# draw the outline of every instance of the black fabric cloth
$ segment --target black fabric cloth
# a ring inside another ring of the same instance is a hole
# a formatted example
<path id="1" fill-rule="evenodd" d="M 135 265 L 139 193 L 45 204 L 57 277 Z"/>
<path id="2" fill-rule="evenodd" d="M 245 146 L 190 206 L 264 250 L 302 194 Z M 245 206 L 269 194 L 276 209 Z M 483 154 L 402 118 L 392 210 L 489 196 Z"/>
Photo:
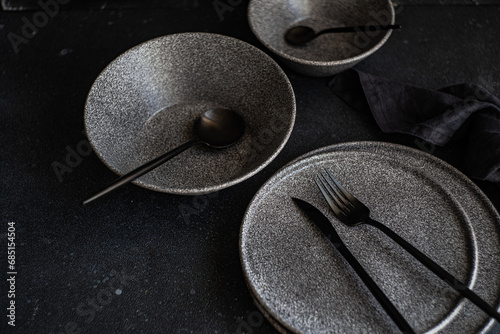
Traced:
<path id="1" fill-rule="evenodd" d="M 337 75 L 330 81 L 329 85 L 332 91 L 352 107 L 358 110 L 371 112 L 382 131 L 389 133 L 404 133 L 420 138 L 434 145 L 443 146 L 451 142 L 463 143 L 463 169 L 469 177 L 495 182 L 500 182 L 500 100 L 479 85 L 467 83 L 450 86 L 437 90 L 433 90 L 389 80 L 356 70 L 350 69 Z"/>

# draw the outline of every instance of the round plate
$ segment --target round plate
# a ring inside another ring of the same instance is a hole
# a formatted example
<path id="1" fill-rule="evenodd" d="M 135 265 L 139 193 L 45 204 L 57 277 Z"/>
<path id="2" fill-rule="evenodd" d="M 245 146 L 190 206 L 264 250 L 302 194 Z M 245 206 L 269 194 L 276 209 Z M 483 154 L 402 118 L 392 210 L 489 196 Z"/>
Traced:
<path id="1" fill-rule="evenodd" d="M 347 227 L 335 219 L 313 180 L 314 176 L 323 168 L 328 168 L 341 184 L 369 207 L 373 218 L 379 220 L 434 260 L 492 305 L 497 305 L 500 294 L 500 253 L 499 216 L 485 195 L 468 178 L 446 163 L 421 151 L 394 144 L 371 142 L 356 142 L 331 146 L 314 151 L 285 166 L 266 182 L 254 197 L 244 217 L 240 238 L 240 254 L 247 283 L 258 306 L 279 330 L 297 333 L 399 333 L 398 329 L 342 257 L 292 202 L 291 197 L 297 197 L 308 201 L 326 214 L 349 249 L 416 331 L 420 333 L 475 333 L 489 330 L 494 323 L 483 312 L 470 302 L 464 299 L 381 232 L 370 226 Z"/>
<path id="2" fill-rule="evenodd" d="M 108 65 L 95 81 L 89 93 L 85 108 L 85 128 L 91 144 L 100 159 L 111 169 L 121 175 L 130 171 L 150 160 L 192 139 L 194 120 L 205 111 L 217 107 L 231 109 L 242 116 L 246 124 L 244 137 L 231 147 L 219 150 L 203 147 L 192 148 L 133 182 L 145 188 L 169 193 L 190 195 L 207 193 L 225 188 L 243 181 L 259 171 L 272 161 L 285 145 L 291 133 L 295 118 L 295 98 L 290 82 L 279 66 L 262 51 L 242 41 L 222 35 L 207 33 L 181 33 L 162 37 L 148 41 L 129 50 Z"/>

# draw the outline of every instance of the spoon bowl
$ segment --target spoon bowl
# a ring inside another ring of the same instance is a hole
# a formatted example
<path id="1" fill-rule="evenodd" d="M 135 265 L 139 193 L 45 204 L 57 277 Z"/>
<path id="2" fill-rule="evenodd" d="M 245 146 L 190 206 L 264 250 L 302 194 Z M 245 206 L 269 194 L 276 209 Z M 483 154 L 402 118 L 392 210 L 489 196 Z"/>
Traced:
<path id="1" fill-rule="evenodd" d="M 235 112 L 231 110 L 220 108 L 215 108 L 207 111 L 197 118 L 194 124 L 194 132 L 197 138 L 201 140 L 205 145 L 215 148 L 224 148 L 233 144 L 240 139 L 244 132 L 245 124 L 241 116 Z"/>
<path id="2" fill-rule="evenodd" d="M 285 35 L 285 39 L 289 44 L 296 45 L 300 45 L 305 44 L 317 37 L 317 35 L 313 29 L 307 26 L 295 26 L 286 31 Z"/>

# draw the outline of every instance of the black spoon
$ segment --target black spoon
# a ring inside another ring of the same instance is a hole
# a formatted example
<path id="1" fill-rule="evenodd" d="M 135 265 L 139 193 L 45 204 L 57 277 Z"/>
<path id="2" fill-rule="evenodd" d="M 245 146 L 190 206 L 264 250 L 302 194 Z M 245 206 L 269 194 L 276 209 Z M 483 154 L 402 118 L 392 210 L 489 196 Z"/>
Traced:
<path id="1" fill-rule="evenodd" d="M 402 25 L 396 24 L 398 25 L 376 25 L 343 27 L 331 28 L 323 30 L 317 33 L 311 28 L 306 26 L 296 26 L 289 29 L 287 31 L 285 34 L 285 39 L 289 44 L 296 45 L 302 45 L 307 43 L 319 36 L 326 33 L 341 33 L 346 32 L 373 31 L 380 30 L 401 29 Z"/>
<path id="2" fill-rule="evenodd" d="M 245 128 L 245 124 L 242 118 L 235 112 L 227 109 L 217 108 L 206 111 L 194 122 L 194 129 L 195 139 L 183 144 L 124 175 L 117 179 L 105 189 L 83 202 L 83 204 L 87 204 L 93 201 L 117 188 L 130 182 L 157 167 L 191 147 L 202 144 L 215 148 L 224 148 L 230 146 L 242 137 Z"/>

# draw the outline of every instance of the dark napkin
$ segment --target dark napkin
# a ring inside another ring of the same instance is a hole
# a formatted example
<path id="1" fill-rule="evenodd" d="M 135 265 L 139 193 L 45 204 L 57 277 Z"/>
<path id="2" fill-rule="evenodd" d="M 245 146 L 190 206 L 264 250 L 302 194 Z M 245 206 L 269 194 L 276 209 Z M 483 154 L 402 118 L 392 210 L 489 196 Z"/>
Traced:
<path id="1" fill-rule="evenodd" d="M 371 111 L 378 125 L 382 131 L 409 134 L 422 139 L 433 145 L 443 146 L 451 141 L 463 144 L 463 171 L 473 178 L 495 182 L 500 182 L 500 100 L 491 94 L 484 88 L 478 85 L 470 83 L 459 84 L 443 88 L 439 90 L 433 90 L 407 84 L 391 81 L 356 70 L 350 69 L 335 76 L 329 84 L 332 91 L 352 107 L 361 111 Z"/>

